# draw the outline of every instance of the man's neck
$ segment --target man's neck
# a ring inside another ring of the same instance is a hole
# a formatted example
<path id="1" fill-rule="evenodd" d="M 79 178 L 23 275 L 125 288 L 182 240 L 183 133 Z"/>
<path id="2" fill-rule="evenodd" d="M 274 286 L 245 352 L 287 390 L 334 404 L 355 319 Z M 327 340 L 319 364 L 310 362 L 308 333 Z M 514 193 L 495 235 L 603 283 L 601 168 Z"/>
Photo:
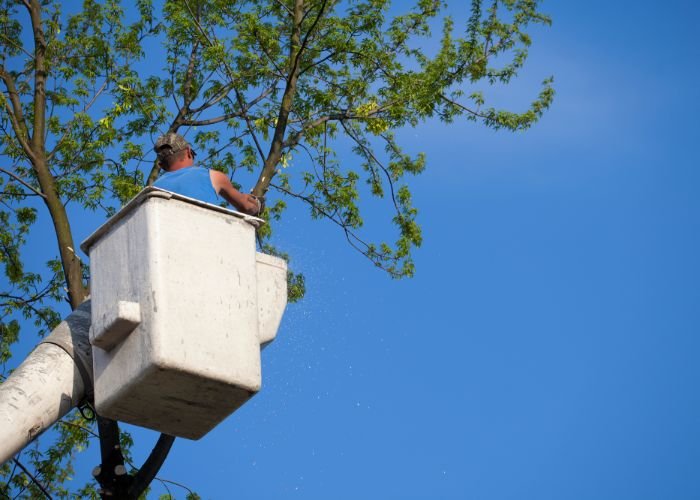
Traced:
<path id="1" fill-rule="evenodd" d="M 180 162 L 171 166 L 168 170 L 168 172 L 173 172 L 186 168 L 193 166 L 193 162 Z"/>

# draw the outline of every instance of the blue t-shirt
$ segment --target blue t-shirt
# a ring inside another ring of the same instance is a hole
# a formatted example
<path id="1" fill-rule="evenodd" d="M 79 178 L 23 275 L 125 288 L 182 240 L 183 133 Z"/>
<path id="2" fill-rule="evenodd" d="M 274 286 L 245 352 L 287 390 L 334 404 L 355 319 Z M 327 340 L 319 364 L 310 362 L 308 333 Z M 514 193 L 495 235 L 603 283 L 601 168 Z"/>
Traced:
<path id="1" fill-rule="evenodd" d="M 212 185 L 210 175 L 209 169 L 199 167 L 191 166 L 172 172 L 165 172 L 154 182 L 154 186 L 160 188 L 179 194 L 219 206 L 220 200 Z"/>

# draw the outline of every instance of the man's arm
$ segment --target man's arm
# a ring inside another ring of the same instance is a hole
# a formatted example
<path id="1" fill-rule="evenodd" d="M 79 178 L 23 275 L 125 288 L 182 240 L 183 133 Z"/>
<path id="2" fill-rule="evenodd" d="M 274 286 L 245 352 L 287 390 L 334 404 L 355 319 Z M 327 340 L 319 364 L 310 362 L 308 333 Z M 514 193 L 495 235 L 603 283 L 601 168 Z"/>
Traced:
<path id="1" fill-rule="evenodd" d="M 261 205 L 258 199 L 252 195 L 248 194 L 242 193 L 235 188 L 225 174 L 219 171 L 214 170 L 210 170 L 210 177 L 215 191 L 238 210 L 251 215 L 258 215 L 260 211 Z"/>

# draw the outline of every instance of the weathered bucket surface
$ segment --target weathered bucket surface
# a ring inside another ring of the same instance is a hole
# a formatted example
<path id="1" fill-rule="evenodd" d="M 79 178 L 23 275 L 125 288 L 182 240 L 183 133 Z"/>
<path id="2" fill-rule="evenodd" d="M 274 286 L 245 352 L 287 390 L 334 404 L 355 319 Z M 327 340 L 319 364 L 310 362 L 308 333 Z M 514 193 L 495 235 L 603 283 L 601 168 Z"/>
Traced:
<path id="1" fill-rule="evenodd" d="M 256 253 L 257 264 L 256 269 L 257 279 L 258 315 L 259 339 L 262 347 L 268 345 L 275 337 L 280 324 L 287 300 L 287 263 L 282 259 L 261 253 Z"/>
<path id="2" fill-rule="evenodd" d="M 261 385 L 260 346 L 274 339 L 286 302 L 286 263 L 281 259 L 255 252 L 255 226 L 262 220 L 153 188 L 147 188 L 83 243 L 82 248 L 90 255 L 92 312 L 90 338 L 93 348 L 96 409 L 102 416 L 154 429 L 172 435 L 194 439 L 200 438 L 257 392 Z"/>

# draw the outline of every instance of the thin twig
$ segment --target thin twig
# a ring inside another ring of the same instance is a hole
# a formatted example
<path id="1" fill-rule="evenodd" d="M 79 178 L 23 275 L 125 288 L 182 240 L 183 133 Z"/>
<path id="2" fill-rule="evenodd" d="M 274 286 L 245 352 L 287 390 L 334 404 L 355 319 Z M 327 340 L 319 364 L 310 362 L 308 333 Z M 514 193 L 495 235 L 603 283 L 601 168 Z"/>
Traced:
<path id="1" fill-rule="evenodd" d="M 344 121 L 340 121 L 341 124 L 346 132 L 360 148 L 368 161 L 368 165 L 372 172 L 373 177 L 376 177 L 375 169 L 371 166 L 373 162 L 381 168 L 385 174 L 390 188 L 391 198 L 397 213 L 401 213 L 396 200 L 393 180 L 388 170 L 379 160 L 374 154 L 372 150 L 364 143 L 362 142 L 360 137 L 356 136 L 353 131 L 349 130 Z M 389 142 L 385 137 L 384 140 Z"/>
<path id="2" fill-rule="evenodd" d="M 46 490 L 36 477 L 22 464 L 16 458 L 12 458 L 13 462 L 22 469 L 24 473 L 28 475 L 29 477 L 49 500 L 53 500 L 51 496 Z"/>
<path id="3" fill-rule="evenodd" d="M 47 156 L 47 161 L 51 160 L 59 149 L 65 139 L 72 130 L 72 128 L 75 122 L 73 120 L 66 129 L 66 131 L 62 134 L 61 138 L 57 141 L 56 145 L 53 149 Z M 99 89 L 95 93 L 91 100 L 84 106 L 82 112 L 84 113 L 88 111 L 97 100 L 102 93 L 107 87 L 108 79 L 105 79 Z M 93 132 L 95 129 L 93 127 Z"/>
<path id="4" fill-rule="evenodd" d="M 8 43 L 17 49 L 18 49 L 25 53 L 30 59 L 34 59 L 34 55 L 27 51 L 23 46 L 12 39 L 8 37 L 3 33 L 0 33 L 0 36 Z"/>
<path id="5" fill-rule="evenodd" d="M 37 195 L 45 199 L 46 199 L 46 195 L 41 192 L 37 189 L 32 186 L 17 175 L 12 172 L 0 167 L 0 171 L 10 176 L 23 185 L 29 189 Z"/>

